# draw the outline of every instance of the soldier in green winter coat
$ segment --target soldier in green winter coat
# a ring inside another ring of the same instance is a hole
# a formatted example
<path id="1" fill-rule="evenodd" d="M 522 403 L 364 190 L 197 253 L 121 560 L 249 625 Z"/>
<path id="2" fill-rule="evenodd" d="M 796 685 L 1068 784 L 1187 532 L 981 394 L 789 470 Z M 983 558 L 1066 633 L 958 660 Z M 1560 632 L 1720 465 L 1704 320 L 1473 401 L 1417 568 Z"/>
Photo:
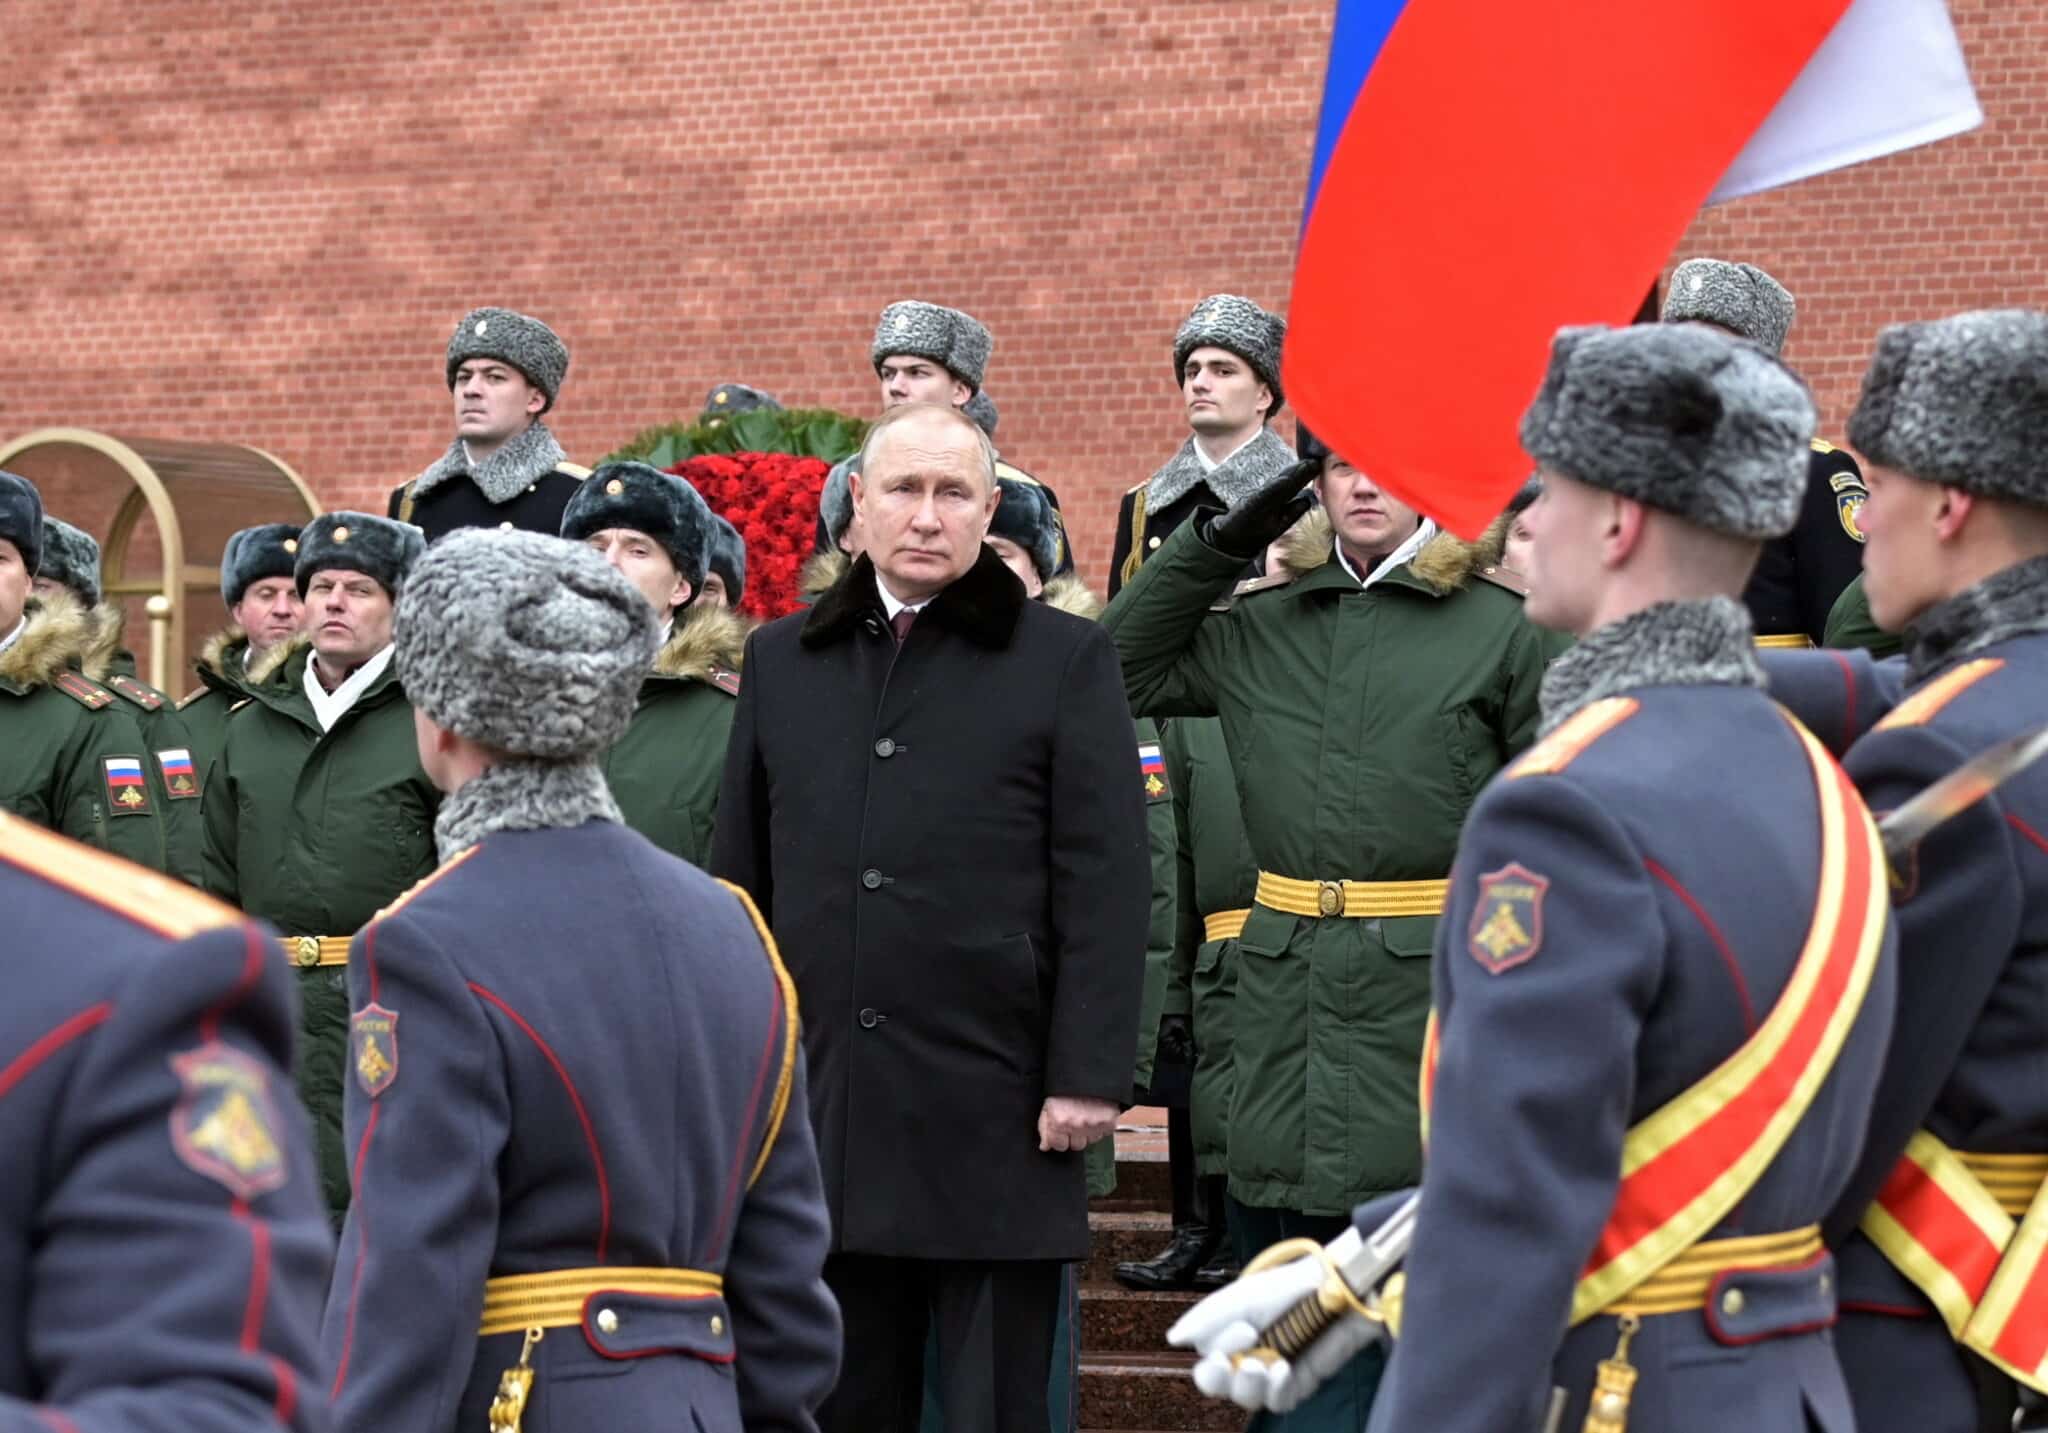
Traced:
<path id="1" fill-rule="evenodd" d="M 571 498 L 563 514 L 561 537 L 590 545 L 639 589 L 667 628 L 626 734 L 601 758 L 602 768 L 627 825 L 673 854 L 703 868 L 708 856 L 717 798 L 740 682 L 739 671 L 747 629 L 743 620 L 724 606 L 702 599 L 717 520 L 687 480 L 635 461 L 602 464 Z"/>
<path id="2" fill-rule="evenodd" d="M 300 525 L 274 522 L 240 530 L 228 537 L 220 562 L 221 594 L 233 624 L 206 640 L 194 665 L 201 684 L 181 700 L 177 711 L 187 730 L 196 767 L 203 774 L 222 748 L 229 709 L 246 695 L 249 673 L 271 649 L 289 641 L 299 630 L 302 606 L 294 577 Z"/>
<path id="3" fill-rule="evenodd" d="M 1225 515 L 1204 515 L 1177 530 L 1115 599 L 1104 619 L 1117 644 L 1133 709 L 1152 716 L 1219 716 L 1236 771 L 1247 838 L 1261 873 L 1240 943 L 1227 1160 L 1234 1239 L 1242 1256 L 1289 1237 L 1334 1238 L 1359 1202 L 1418 1182 L 1417 1080 L 1434 932 L 1461 823 L 1480 790 L 1535 734 L 1542 668 L 1560 644 L 1523 620 L 1520 581 L 1375 487 L 1368 477 L 1305 439 L 1309 457 Z M 1282 572 L 1232 588 L 1245 565 L 1307 510 L 1312 479 L 1334 530 L 1330 555 L 1305 576 Z M 1361 1427 L 1378 1362 L 1363 1358 L 1294 1417 L 1298 1429 Z"/>
<path id="4" fill-rule="evenodd" d="M 202 771 L 194 763 L 187 731 L 169 697 L 135 676 L 136 661 L 122 645 L 125 614 L 120 606 L 103 601 L 100 548 L 93 536 L 70 524 L 45 515 L 43 563 L 34 583 L 38 594 L 48 599 L 66 596 L 82 604 L 90 636 L 80 664 L 85 675 L 108 690 L 136 722 L 147 748 L 143 765 L 163 833 L 166 872 L 195 886 L 200 882 L 203 833 L 200 806 Z"/>
<path id="5" fill-rule="evenodd" d="M 392 613 L 405 573 L 423 545 L 417 528 L 367 514 L 337 511 L 314 519 L 300 534 L 295 579 L 305 604 L 306 639 L 275 648 L 249 673 L 248 695 L 232 710 L 206 802 L 206 886 L 211 892 L 274 924 L 284 934 L 282 957 L 300 968 L 301 1027 L 296 1077 L 313 1122 L 325 1193 L 338 1218 L 349 1200 L 348 1163 L 342 1140 L 342 1086 L 350 1016 L 346 982 L 349 937 L 438 864 L 432 829 L 440 795 L 418 763 L 413 712 L 391 667 Z"/>
<path id="6" fill-rule="evenodd" d="M 84 613 L 66 591 L 37 597 L 33 585 L 44 553 L 44 520 L 39 492 L 26 479 L 0 471 L 0 733 L 0 809 L 155 870 L 165 869 L 167 851 L 158 815 L 161 805 L 145 775 L 151 757 L 139 727 L 113 694 L 79 671 L 94 632 Z"/>

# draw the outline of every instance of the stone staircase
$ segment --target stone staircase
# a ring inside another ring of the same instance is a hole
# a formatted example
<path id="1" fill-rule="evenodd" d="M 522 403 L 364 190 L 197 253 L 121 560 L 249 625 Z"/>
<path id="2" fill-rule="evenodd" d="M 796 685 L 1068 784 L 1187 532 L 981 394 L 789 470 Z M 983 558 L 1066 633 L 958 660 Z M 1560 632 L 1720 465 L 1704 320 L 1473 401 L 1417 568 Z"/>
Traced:
<path id="1" fill-rule="evenodd" d="M 1110 1274 L 1118 1261 L 1150 1257 L 1164 1247 L 1170 1236 L 1170 1200 L 1163 1128 L 1127 1118 L 1117 1134 L 1118 1180 L 1115 1194 L 1090 1204 L 1091 1248 L 1080 1291 L 1082 1339 L 1078 1423 L 1090 1433 L 1145 1429 L 1152 1433 L 1198 1433 L 1242 1429 L 1247 1415 L 1230 1404 L 1201 1396 L 1189 1378 L 1194 1356 L 1166 1346 L 1165 1331 L 1199 1297 L 1192 1293 L 1141 1293 L 1122 1289 Z"/>

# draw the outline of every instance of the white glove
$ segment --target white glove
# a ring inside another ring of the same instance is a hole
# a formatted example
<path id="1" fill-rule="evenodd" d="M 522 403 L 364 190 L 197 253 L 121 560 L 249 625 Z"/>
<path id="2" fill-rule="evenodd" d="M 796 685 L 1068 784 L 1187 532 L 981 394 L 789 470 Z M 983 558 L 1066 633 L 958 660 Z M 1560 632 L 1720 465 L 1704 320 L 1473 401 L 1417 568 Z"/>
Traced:
<path id="1" fill-rule="evenodd" d="M 1167 1340 L 1175 1346 L 1192 1348 L 1200 1354 L 1193 1380 L 1205 1395 L 1229 1399 L 1245 1409 L 1291 1412 L 1351 1359 L 1381 1335 L 1381 1326 L 1350 1312 L 1335 1321 L 1297 1361 L 1234 1358 L 1257 1342 L 1262 1331 L 1321 1287 L 1327 1275 L 1322 1259 L 1307 1255 L 1242 1278 L 1205 1298 L 1171 1327 Z M 1347 1245 L 1355 1249 L 1359 1237 L 1349 1230 L 1329 1247 L 1334 1254 Z"/>

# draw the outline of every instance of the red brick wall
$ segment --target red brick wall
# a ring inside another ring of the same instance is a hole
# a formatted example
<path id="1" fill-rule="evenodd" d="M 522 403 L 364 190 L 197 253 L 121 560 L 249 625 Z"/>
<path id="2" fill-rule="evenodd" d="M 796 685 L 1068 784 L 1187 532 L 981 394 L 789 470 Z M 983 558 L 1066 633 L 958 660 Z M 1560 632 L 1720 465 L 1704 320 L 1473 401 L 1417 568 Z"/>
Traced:
<path id="1" fill-rule="evenodd" d="M 0 438 L 58 422 L 126 433 L 253 442 L 295 464 L 330 505 L 365 505 L 439 454 L 450 430 L 439 355 L 453 321 L 474 303 L 503 303 L 547 317 L 575 355 L 554 425 L 573 456 L 590 461 L 643 425 L 691 415 L 714 381 L 747 380 L 793 401 L 867 412 L 876 401 L 865 348 L 880 305 L 910 295 L 971 308 L 997 335 L 988 388 L 1001 405 L 1004 453 L 1060 488 L 1086 572 L 1100 580 L 1116 496 L 1160 462 L 1182 433 L 1169 371 L 1172 328 L 1195 299 L 1219 288 L 1284 302 L 1326 37 L 1330 0 L 1081 5 L 1057 0 L 938 0 L 894 12 L 848 0 L 760 0 L 746 8 L 669 0 L 572 0 L 454 10 L 381 0 L 331 6 L 11 0 L 5 28 L 15 62 L 0 73 L 0 315 Z M 1788 281 L 1803 303 L 1789 354 L 1815 381 L 1837 435 L 1873 332 L 1884 321 L 1991 303 L 2040 302 L 2048 235 L 2048 0 L 1955 0 L 1989 123 L 1975 135 L 1707 214 L 1684 248 L 1752 258 Z"/>

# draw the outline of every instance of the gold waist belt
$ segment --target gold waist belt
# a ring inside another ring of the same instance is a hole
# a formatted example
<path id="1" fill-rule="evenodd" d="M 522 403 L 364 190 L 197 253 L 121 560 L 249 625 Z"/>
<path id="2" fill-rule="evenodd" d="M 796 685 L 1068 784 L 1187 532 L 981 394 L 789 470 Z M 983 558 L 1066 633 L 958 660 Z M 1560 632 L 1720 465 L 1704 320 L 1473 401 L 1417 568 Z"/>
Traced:
<path id="1" fill-rule="evenodd" d="M 1804 634 L 1781 634 L 1759 635 L 1754 638 L 1754 646 L 1763 649 L 1778 649 L 1805 650 L 1814 648 L 1814 642 Z"/>
<path id="2" fill-rule="evenodd" d="M 564 1269 L 538 1274 L 493 1277 L 487 1280 L 479 1334 L 485 1336 L 539 1329 L 581 1327 L 587 1302 L 596 1294 L 625 1294 L 680 1297 L 722 1294 L 721 1275 L 688 1269 L 613 1266 Z"/>
<path id="3" fill-rule="evenodd" d="M 1448 879 L 1383 882 L 1301 880 L 1261 871 L 1257 877 L 1256 902 L 1271 909 L 1308 918 L 1346 918 L 1432 916 L 1441 914 L 1448 892 Z"/>
<path id="4" fill-rule="evenodd" d="M 1250 913 L 1249 909 L 1236 909 L 1218 912 L 1204 917 L 1205 942 L 1235 939 L 1241 935 Z"/>
<path id="5" fill-rule="evenodd" d="M 282 937 L 280 944 L 287 958 L 302 969 L 347 964 L 352 936 L 312 936 Z"/>
<path id="6" fill-rule="evenodd" d="M 2044 1183 L 2048 1183 L 2048 1154 L 1982 1154 L 1957 1151 L 1957 1157 L 2008 1215 L 2016 1219 L 2024 1217 Z"/>
<path id="7" fill-rule="evenodd" d="M 1610 1315 L 1635 1314 L 1641 1316 L 1675 1313 L 1704 1308 L 1716 1277 L 1733 1270 L 1749 1271 L 1797 1267 L 1818 1257 L 1824 1250 L 1817 1224 L 1785 1232 L 1706 1241 L 1688 1249 L 1601 1312 Z"/>

